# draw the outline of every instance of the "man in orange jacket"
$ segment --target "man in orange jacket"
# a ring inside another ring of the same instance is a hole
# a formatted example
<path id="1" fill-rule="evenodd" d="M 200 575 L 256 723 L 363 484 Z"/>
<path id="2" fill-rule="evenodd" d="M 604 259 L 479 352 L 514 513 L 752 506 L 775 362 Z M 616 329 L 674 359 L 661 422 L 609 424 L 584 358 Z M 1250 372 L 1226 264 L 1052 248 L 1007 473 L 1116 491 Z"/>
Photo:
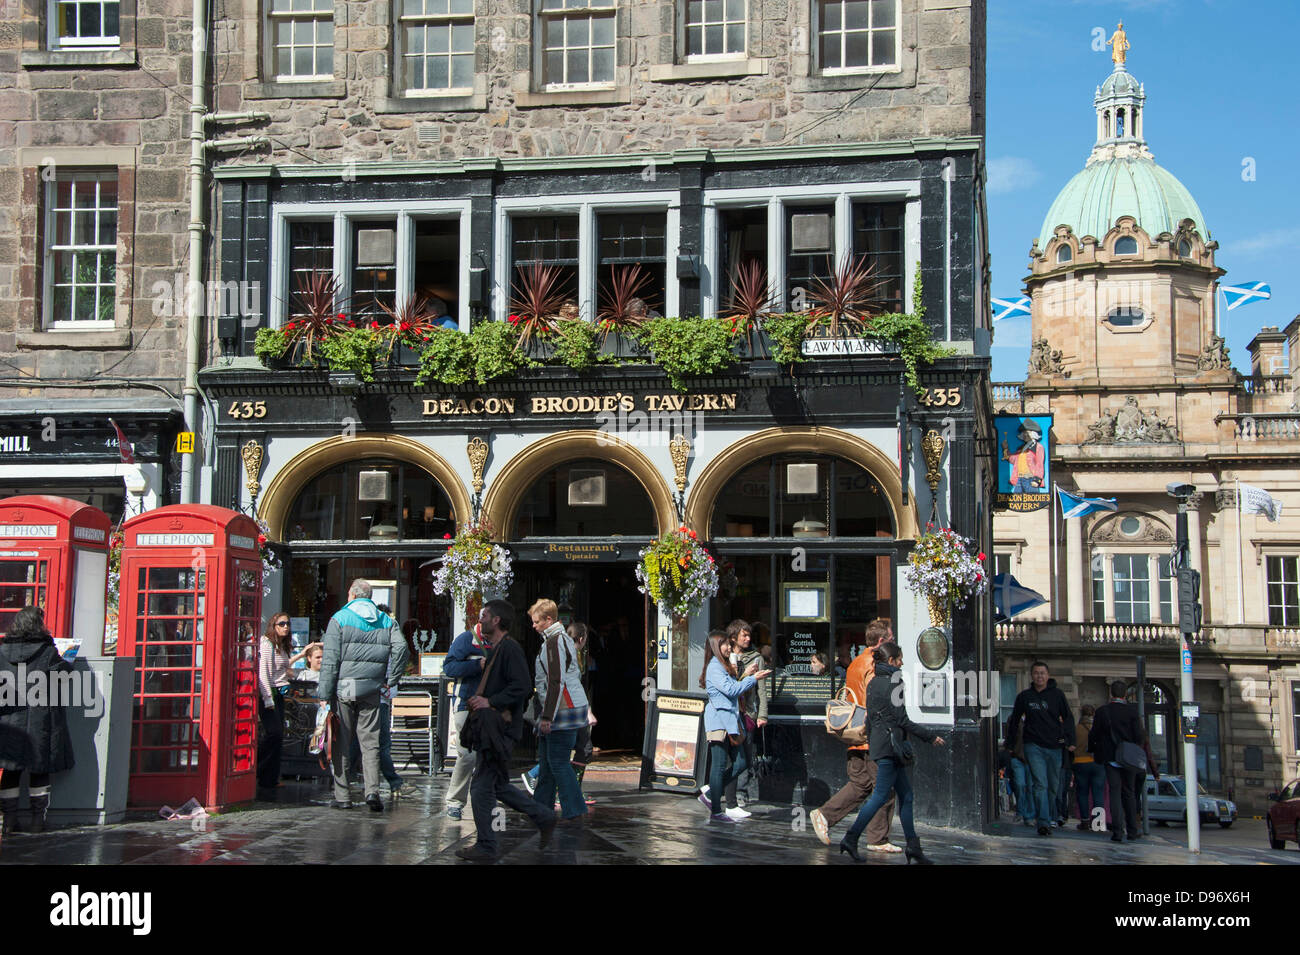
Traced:
<path id="1" fill-rule="evenodd" d="M 843 818 L 856 811 L 871 796 L 877 777 L 877 764 L 870 758 L 867 744 L 849 747 L 847 755 L 848 782 L 819 809 L 814 809 L 810 815 L 815 833 L 824 844 L 830 845 L 829 830 Z M 884 618 L 877 618 L 868 625 L 865 636 L 866 648 L 848 667 L 845 680 L 851 700 L 859 706 L 865 706 L 867 685 L 874 675 L 873 650 L 882 643 L 893 639 L 891 622 Z M 893 793 L 873 817 L 866 830 L 866 848 L 872 851 L 897 853 L 903 851 L 888 841 L 894 805 Z"/>

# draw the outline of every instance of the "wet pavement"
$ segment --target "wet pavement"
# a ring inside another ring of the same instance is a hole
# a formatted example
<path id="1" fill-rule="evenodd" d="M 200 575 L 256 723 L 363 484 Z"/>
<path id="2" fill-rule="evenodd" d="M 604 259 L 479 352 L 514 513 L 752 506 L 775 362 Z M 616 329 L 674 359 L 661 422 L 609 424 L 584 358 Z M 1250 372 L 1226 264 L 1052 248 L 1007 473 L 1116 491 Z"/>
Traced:
<path id="1" fill-rule="evenodd" d="M 447 778 L 407 777 L 420 793 L 394 803 L 386 798 L 386 811 L 376 815 L 361 802 L 348 810 L 329 809 L 330 789 L 322 782 L 288 782 L 278 791 L 279 799 L 201 819 L 164 821 L 155 817 L 106 826 L 65 828 L 38 835 L 10 834 L 0 846 L 0 863 L 77 865 L 308 864 L 462 864 L 453 852 L 474 842 L 474 826 L 468 812 L 460 823 L 441 813 Z M 636 791 L 636 772 L 589 774 L 586 789 L 597 800 L 583 828 L 558 827 L 550 846 L 543 852 L 538 833 L 522 815 L 506 813 L 500 861 L 507 864 L 658 864 L 667 863 L 812 865 L 851 864 L 834 849 L 850 819 L 833 829 L 831 848 L 819 844 L 803 811 L 789 806 L 752 804 L 753 817 L 735 825 L 712 824 L 700 802 L 683 796 Z M 1182 830 L 1158 830 L 1136 843 L 1113 844 L 1106 835 L 1056 829 L 1052 837 L 1040 837 L 1021 825 L 1001 825 L 986 833 L 918 826 L 925 852 L 939 864 L 1090 865 L 1136 865 L 1300 864 L 1300 852 L 1244 847 L 1212 847 L 1193 858 L 1180 843 Z M 903 855 L 867 853 L 865 865 L 903 865 Z M 902 833 L 896 821 L 892 841 L 902 845 Z"/>

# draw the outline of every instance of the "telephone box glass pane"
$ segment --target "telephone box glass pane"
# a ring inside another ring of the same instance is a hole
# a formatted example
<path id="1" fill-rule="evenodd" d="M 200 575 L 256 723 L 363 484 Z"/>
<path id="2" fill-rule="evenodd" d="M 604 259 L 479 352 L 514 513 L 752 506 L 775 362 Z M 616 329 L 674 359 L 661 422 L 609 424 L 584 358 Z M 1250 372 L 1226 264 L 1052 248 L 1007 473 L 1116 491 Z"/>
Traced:
<path id="1" fill-rule="evenodd" d="M 0 560 L 0 634 L 8 630 L 9 623 L 17 612 L 26 606 L 36 606 L 46 610 L 46 583 L 48 572 L 48 560 Z"/>
<path id="2" fill-rule="evenodd" d="M 204 574 L 190 567 L 149 567 L 140 569 L 136 639 L 137 695 L 134 708 L 137 753 L 136 771 L 142 773 L 193 773 L 199 768 L 196 745 L 199 739 L 199 708 L 197 704 L 202 684 L 203 594 Z"/>

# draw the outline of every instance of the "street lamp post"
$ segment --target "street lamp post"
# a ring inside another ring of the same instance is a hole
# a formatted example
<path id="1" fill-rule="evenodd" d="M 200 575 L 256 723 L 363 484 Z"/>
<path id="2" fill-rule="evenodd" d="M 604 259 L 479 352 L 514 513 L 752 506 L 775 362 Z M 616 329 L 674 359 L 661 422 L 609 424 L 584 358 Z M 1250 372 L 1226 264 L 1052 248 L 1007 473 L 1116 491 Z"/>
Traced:
<path id="1" fill-rule="evenodd" d="M 1169 484 L 1166 491 L 1177 500 L 1175 568 L 1177 579 L 1181 660 L 1180 702 L 1184 705 L 1193 702 L 1194 694 L 1191 648 L 1192 635 L 1200 629 L 1201 610 L 1199 601 L 1200 574 L 1190 566 L 1188 558 L 1189 543 L 1187 513 L 1191 497 L 1195 492 L 1194 486 L 1187 484 Z M 1199 791 L 1194 737 L 1189 734 L 1187 727 L 1181 726 L 1183 733 L 1184 774 L 1188 851 L 1200 854 L 1200 828 Z"/>

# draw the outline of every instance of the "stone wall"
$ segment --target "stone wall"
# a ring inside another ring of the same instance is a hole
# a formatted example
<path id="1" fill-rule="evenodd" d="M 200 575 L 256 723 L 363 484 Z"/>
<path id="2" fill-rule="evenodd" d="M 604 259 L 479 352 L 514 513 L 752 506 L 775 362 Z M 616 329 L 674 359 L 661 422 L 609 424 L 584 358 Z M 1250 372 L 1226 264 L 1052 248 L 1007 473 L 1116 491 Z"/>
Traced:
<path id="1" fill-rule="evenodd" d="M 701 147 L 715 149 L 983 135 L 983 81 L 972 84 L 972 62 L 982 69 L 983 27 L 983 4 L 969 0 L 902 0 L 902 44 L 897 71 L 875 74 L 821 77 L 810 57 L 810 0 L 749 0 L 748 58 L 720 63 L 686 64 L 680 48 L 674 0 L 619 0 L 616 81 L 611 90 L 552 93 L 538 89 L 534 69 L 532 0 L 478 0 L 475 94 L 445 102 L 402 95 L 389 72 L 393 57 L 392 4 L 385 2 L 336 3 L 334 81 L 297 84 L 268 82 L 256 0 L 244 0 L 242 18 L 222 25 L 217 75 L 222 110 L 263 109 L 272 117 L 264 130 L 275 143 L 256 157 L 278 163 L 403 161 L 641 153 Z"/>
<path id="2" fill-rule="evenodd" d="M 48 50 L 44 42 L 46 5 L 36 0 L 6 0 L 0 30 L 0 296 L 13 304 L 0 313 L 0 354 L 9 365 L 0 376 L 0 396 L 92 394 L 42 388 L 40 381 L 101 381 L 107 390 L 142 381 L 178 390 L 184 358 L 182 309 L 188 247 L 188 115 L 191 62 L 190 4 L 184 0 L 124 0 L 121 10 L 121 50 L 105 52 Z M 69 168 L 117 168 L 119 199 L 114 329 L 52 333 L 43 329 L 41 296 L 47 183 Z"/>

